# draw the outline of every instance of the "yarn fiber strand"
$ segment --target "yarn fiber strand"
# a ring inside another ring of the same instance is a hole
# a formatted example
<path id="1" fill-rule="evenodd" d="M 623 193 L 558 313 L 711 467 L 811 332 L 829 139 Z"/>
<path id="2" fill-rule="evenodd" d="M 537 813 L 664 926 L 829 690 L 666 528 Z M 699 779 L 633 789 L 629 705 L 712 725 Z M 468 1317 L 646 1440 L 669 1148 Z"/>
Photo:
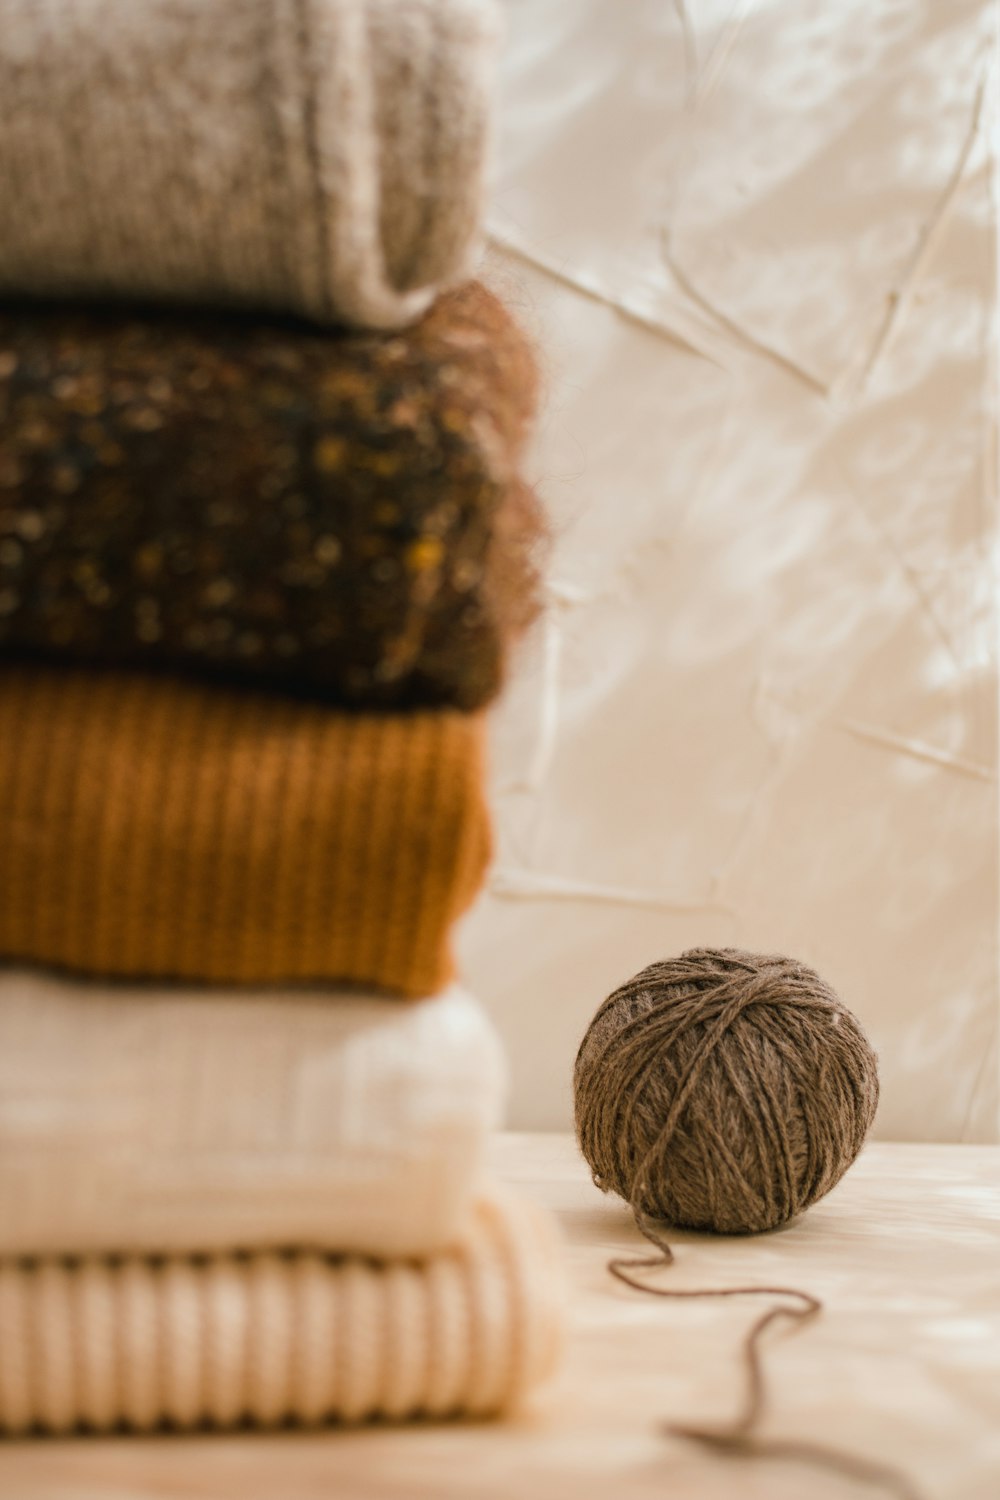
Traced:
<path id="1" fill-rule="evenodd" d="M 651 965 L 613 993 L 599 1009 L 581 1045 L 575 1067 L 576 1122 L 581 1148 L 600 1189 L 615 1191 L 639 1211 L 671 1226 L 733 1234 L 764 1231 L 786 1222 L 828 1192 L 859 1153 L 879 1100 L 876 1057 L 859 1025 L 829 986 L 812 970 L 792 959 L 728 950 L 697 950 Z"/>
<path id="2" fill-rule="evenodd" d="M 767 1389 L 760 1346 L 768 1329 L 782 1319 L 800 1324 L 811 1320 L 824 1309 L 821 1300 L 797 1288 L 774 1286 L 741 1286 L 722 1288 L 676 1289 L 653 1286 L 633 1273 L 673 1265 L 674 1251 L 652 1220 L 635 1213 L 636 1226 L 659 1252 L 652 1257 L 614 1258 L 608 1261 L 608 1271 L 624 1284 L 643 1293 L 677 1300 L 754 1296 L 771 1296 L 787 1299 L 763 1312 L 755 1321 L 743 1339 L 742 1356 L 747 1383 L 742 1411 L 726 1426 L 707 1426 L 669 1421 L 663 1425 L 667 1433 L 731 1455 L 783 1460 L 808 1464 L 878 1487 L 902 1500 L 925 1500 L 906 1474 L 894 1467 L 824 1443 L 760 1437 L 758 1429 L 767 1411 Z"/>
<path id="3" fill-rule="evenodd" d="M 878 1105 L 877 1057 L 853 1015 L 815 971 L 789 958 L 701 948 L 649 966 L 612 994 L 599 1008 L 577 1054 L 574 1081 L 579 1144 L 599 1188 L 616 1192 L 630 1204 L 637 1227 L 658 1252 L 652 1257 L 614 1257 L 607 1264 L 612 1275 L 637 1291 L 671 1299 L 765 1296 L 782 1299 L 757 1318 L 742 1342 L 747 1391 L 739 1414 L 725 1426 L 665 1423 L 669 1433 L 730 1454 L 803 1462 L 879 1487 L 901 1500 L 921 1500 L 907 1476 L 895 1468 L 825 1444 L 759 1436 L 768 1398 L 759 1346 L 770 1327 L 781 1320 L 809 1321 L 823 1309 L 818 1298 L 798 1288 L 764 1285 L 680 1290 L 651 1284 L 638 1274 L 668 1266 L 676 1259 L 664 1231 L 680 1227 L 734 1234 L 774 1229 L 813 1203 L 835 1184 L 857 1156 Z"/>

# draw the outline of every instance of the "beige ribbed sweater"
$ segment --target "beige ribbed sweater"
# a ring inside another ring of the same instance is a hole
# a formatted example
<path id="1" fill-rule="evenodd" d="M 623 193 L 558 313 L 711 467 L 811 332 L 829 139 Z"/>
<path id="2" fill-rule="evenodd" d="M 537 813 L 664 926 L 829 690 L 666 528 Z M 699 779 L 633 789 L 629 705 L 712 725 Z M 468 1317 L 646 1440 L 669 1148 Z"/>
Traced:
<path id="1" fill-rule="evenodd" d="M 419 315 L 440 288 L 469 273 L 478 245 L 499 24 L 494 0 L 114 0 L 0 0 L 0 291 L 19 293 L 129 296 L 273 308 L 374 327 L 398 326 Z"/>
<path id="2" fill-rule="evenodd" d="M 135 1429 L 280 1423 L 493 1414 L 508 1408 L 551 1371 L 560 1342 L 564 1306 L 558 1255 L 549 1220 L 530 1204 L 497 1196 L 481 1202 L 469 1231 L 452 1249 L 423 1262 L 340 1260 L 310 1254 L 29 1263 L 0 1260 L 0 1432 Z"/>

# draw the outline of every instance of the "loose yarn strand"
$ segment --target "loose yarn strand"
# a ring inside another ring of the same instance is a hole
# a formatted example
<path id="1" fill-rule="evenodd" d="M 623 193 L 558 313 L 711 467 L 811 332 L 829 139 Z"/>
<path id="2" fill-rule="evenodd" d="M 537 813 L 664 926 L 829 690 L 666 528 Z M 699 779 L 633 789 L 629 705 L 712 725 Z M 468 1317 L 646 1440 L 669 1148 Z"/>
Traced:
<path id="1" fill-rule="evenodd" d="M 737 1417 L 720 1428 L 669 1422 L 666 1431 L 727 1455 L 796 1460 L 881 1488 L 899 1500 L 922 1500 L 915 1485 L 898 1469 L 822 1443 L 759 1436 L 769 1401 L 761 1346 L 770 1327 L 782 1320 L 802 1325 L 822 1311 L 820 1299 L 798 1288 L 764 1285 L 688 1290 L 649 1285 L 643 1274 L 672 1264 L 676 1258 L 665 1234 L 683 1228 L 731 1235 L 765 1232 L 788 1222 L 828 1192 L 855 1160 L 875 1115 L 879 1092 L 877 1057 L 857 1019 L 816 971 L 791 958 L 732 949 L 695 949 L 652 963 L 603 1001 L 579 1047 L 574 1070 L 575 1113 L 579 1143 L 599 1189 L 616 1192 L 630 1205 L 639 1231 L 656 1249 L 655 1257 L 611 1258 L 607 1268 L 620 1282 L 643 1293 L 675 1299 L 752 1296 L 781 1299 L 756 1318 L 741 1344 L 745 1391 Z"/>
<path id="2" fill-rule="evenodd" d="M 768 1396 L 760 1345 L 768 1328 L 783 1318 L 801 1325 L 818 1315 L 824 1307 L 820 1299 L 798 1288 L 762 1285 L 721 1288 L 678 1289 L 653 1286 L 633 1274 L 638 1271 L 662 1268 L 677 1263 L 674 1250 L 649 1217 L 635 1202 L 631 1205 L 637 1229 L 658 1250 L 656 1256 L 614 1257 L 608 1261 L 607 1270 L 629 1288 L 654 1296 L 677 1300 L 769 1295 L 794 1299 L 794 1305 L 781 1305 L 768 1309 L 753 1324 L 743 1339 L 742 1356 L 747 1380 L 742 1410 L 728 1426 L 716 1428 L 666 1421 L 664 1431 L 727 1455 L 798 1461 L 866 1483 L 877 1485 L 900 1500 L 926 1500 L 902 1470 L 817 1441 L 760 1437 L 757 1430 L 766 1413 Z"/>

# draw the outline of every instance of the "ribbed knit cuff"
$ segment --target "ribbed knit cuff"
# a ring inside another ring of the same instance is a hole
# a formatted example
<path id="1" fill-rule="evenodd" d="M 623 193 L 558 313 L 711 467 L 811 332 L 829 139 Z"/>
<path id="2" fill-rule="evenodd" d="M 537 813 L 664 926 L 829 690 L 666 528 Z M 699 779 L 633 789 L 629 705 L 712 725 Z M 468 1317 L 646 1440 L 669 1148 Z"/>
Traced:
<path id="1" fill-rule="evenodd" d="M 464 1240 L 427 1261 L 377 1262 L 310 1255 L 108 1260 L 0 1262 L 0 1432 L 135 1429 L 284 1423 L 493 1414 L 509 1407 L 551 1372 L 559 1349 L 564 1303 L 558 1249 L 548 1217 L 529 1203 L 499 1197 L 482 1203 Z"/>
<path id="2" fill-rule="evenodd" d="M 126 674 L 4 667 L 0 680 L 0 959 L 26 960 L 96 975 L 252 983 L 325 981 L 367 985 L 415 996 L 435 993 L 453 977 L 449 930 L 480 888 L 490 851 L 490 823 L 485 799 L 482 718 L 441 711 L 401 715 L 347 714 L 243 691 Z"/>

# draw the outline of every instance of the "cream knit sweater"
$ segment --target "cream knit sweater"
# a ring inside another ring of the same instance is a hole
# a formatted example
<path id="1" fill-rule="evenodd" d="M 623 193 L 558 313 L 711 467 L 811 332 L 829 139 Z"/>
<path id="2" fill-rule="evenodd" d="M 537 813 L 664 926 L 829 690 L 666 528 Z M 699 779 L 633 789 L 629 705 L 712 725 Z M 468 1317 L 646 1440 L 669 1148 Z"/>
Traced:
<path id="1" fill-rule="evenodd" d="M 272 308 L 373 327 L 398 326 L 418 316 L 441 287 L 468 274 L 478 246 L 499 23 L 494 0 L 79 0 L 0 0 L 0 291 L 53 295 L 119 295 Z"/>
<path id="2" fill-rule="evenodd" d="M 449 1243 L 464 1225 L 477 1193 L 487 1134 L 501 1122 L 506 1072 L 500 1041 L 478 1002 L 457 988 L 412 1004 L 342 992 L 113 986 L 0 970 L 0 1256 L 308 1248 L 391 1256 L 426 1253 Z"/>
<path id="3" fill-rule="evenodd" d="M 0 1433 L 65 1432 L 76 1429 L 230 1426 L 247 1419 L 257 1424 L 494 1414 L 513 1404 L 551 1371 L 559 1348 L 565 1307 L 559 1261 L 550 1220 L 529 1203 L 495 1196 L 482 1199 L 467 1230 L 452 1248 L 424 1261 L 373 1262 L 308 1254 L 232 1257 L 17 1262 L 0 1260 Z"/>

